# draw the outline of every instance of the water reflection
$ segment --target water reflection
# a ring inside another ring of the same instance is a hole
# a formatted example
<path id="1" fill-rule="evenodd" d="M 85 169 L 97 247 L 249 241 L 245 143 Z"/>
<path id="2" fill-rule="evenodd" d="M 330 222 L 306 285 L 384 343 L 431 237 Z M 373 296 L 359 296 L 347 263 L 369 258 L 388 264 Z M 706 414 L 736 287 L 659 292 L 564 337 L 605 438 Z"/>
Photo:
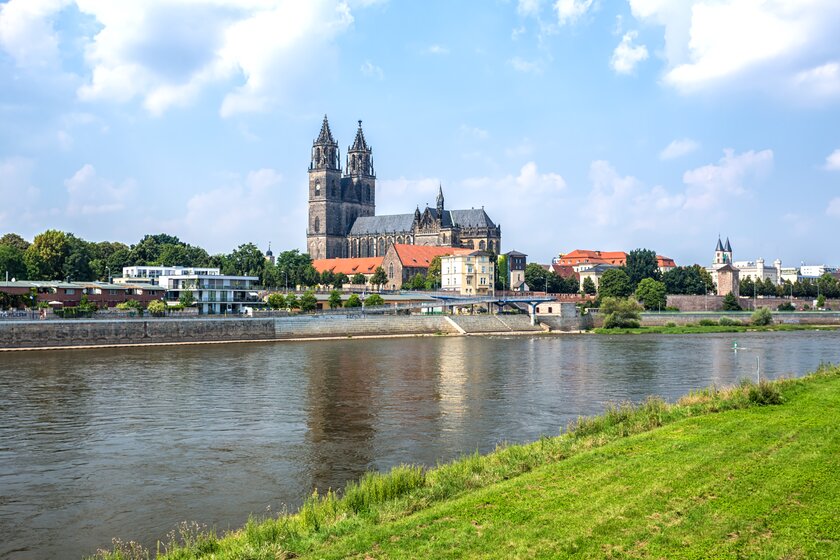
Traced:
<path id="1" fill-rule="evenodd" d="M 661 336 L 466 337 L 207 346 L 0 354 L 0 558 L 81 557 L 109 544 L 112 536 L 152 545 L 182 520 L 195 520 L 222 529 L 243 525 L 249 514 L 296 504 L 314 488 L 337 488 L 369 469 L 383 470 L 404 461 L 429 465 L 477 450 L 485 452 L 501 441 L 519 442 L 555 434 L 577 415 L 598 413 L 609 401 L 640 400 L 652 393 L 673 399 L 694 388 L 735 383 L 742 377 L 754 377 L 757 356 L 766 377 L 810 371 L 822 361 L 838 361 L 840 334 L 833 331 L 739 335 Z M 743 350 L 732 352 L 734 339 Z"/>

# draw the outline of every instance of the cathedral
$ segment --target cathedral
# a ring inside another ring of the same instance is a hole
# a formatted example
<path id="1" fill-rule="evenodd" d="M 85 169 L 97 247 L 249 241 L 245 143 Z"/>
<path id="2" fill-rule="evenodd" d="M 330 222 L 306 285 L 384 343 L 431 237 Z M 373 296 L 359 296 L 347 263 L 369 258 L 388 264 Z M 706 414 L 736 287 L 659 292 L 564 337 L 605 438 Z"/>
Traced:
<path id="1" fill-rule="evenodd" d="M 319 134 L 313 143 L 309 173 L 307 248 L 312 259 L 383 256 L 391 244 L 403 244 L 463 247 L 489 251 L 498 254 L 501 250 L 501 228 L 493 222 L 483 209 L 447 210 L 441 186 L 434 207 L 426 207 L 422 212 L 418 206 L 413 213 L 375 216 L 376 180 L 371 148 L 366 142 L 360 120 L 354 141 L 347 151 L 345 171 L 341 169 L 339 148 L 331 133 L 326 115 Z"/>

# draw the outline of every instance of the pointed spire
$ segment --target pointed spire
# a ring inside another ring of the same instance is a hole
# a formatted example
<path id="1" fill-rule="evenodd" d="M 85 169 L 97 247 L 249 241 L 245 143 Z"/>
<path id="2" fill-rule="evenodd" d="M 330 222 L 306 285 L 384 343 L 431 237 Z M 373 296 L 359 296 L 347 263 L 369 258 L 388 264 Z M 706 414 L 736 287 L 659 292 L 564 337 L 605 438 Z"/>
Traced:
<path id="1" fill-rule="evenodd" d="M 417 221 L 419 222 L 421 215 L 419 209 L 419 204 L 416 208 L 414 215 L 415 219 L 415 221 Z"/>
<path id="2" fill-rule="evenodd" d="M 442 186 L 439 182 L 439 192 L 436 199 L 436 207 L 438 211 L 438 212 L 442 213 L 444 208 L 444 196 L 442 190 Z"/>
<path id="3" fill-rule="evenodd" d="M 362 122 L 360 119 L 358 122 L 358 127 L 354 142 L 349 151 L 369 151 L 369 148 L 365 141 L 364 134 L 362 128 Z"/>
<path id="4" fill-rule="evenodd" d="M 337 145 L 331 133 L 328 121 L 327 115 L 325 114 L 320 132 L 318 137 L 313 144 L 330 145 Z"/>
<path id="5" fill-rule="evenodd" d="M 717 244 L 715 251 L 717 252 L 721 252 L 724 250 L 720 236 L 719 236 Z"/>
<path id="6" fill-rule="evenodd" d="M 731 245 L 728 236 L 724 247 L 724 251 L 731 253 L 732 251 Z"/>

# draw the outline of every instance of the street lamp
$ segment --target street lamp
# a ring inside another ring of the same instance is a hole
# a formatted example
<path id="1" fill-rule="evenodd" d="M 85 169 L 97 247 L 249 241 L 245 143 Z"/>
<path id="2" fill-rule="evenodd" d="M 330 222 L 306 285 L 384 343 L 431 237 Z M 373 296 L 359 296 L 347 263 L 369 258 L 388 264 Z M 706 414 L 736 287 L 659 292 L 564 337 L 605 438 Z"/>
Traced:
<path id="1" fill-rule="evenodd" d="M 287 295 L 288 291 L 288 277 L 286 269 L 283 269 L 284 276 L 285 280 L 285 292 Z"/>
<path id="2" fill-rule="evenodd" d="M 108 266 L 106 266 L 107 276 L 108 283 L 111 284 L 111 278 L 110 267 Z"/>

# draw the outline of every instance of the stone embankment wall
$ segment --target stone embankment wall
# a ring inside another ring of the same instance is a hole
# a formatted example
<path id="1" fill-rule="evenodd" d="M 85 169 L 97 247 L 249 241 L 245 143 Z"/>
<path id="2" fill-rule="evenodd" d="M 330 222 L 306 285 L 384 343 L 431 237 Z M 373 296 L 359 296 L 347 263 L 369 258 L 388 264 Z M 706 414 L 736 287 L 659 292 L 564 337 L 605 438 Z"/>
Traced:
<path id="1" fill-rule="evenodd" d="M 641 322 L 642 326 L 664 326 L 670 322 L 680 327 L 690 323 L 695 324 L 699 321 L 704 319 L 718 322 L 723 316 L 746 324 L 750 322 L 752 312 L 714 312 L 706 313 L 702 312 L 684 313 L 676 312 L 672 313 L 641 313 Z M 772 312 L 773 323 L 796 324 L 833 325 L 840 325 L 840 312 Z"/>
<path id="2" fill-rule="evenodd" d="M 416 316 L 390 315 L 365 315 L 331 316 L 307 316 L 278 318 L 274 320 L 274 338 L 280 339 L 348 336 L 404 335 L 421 334 L 455 333 L 456 329 L 441 315 Z"/>
<path id="3" fill-rule="evenodd" d="M 718 311 L 722 309 L 723 296 L 683 295 L 667 295 L 667 306 L 679 308 L 682 312 L 709 311 Z M 739 299 L 740 305 L 746 310 L 753 310 L 754 303 L 760 308 L 765 306 L 775 311 L 782 303 L 791 303 L 791 299 L 771 297 L 754 299 L 744 297 Z M 813 308 L 815 298 L 794 298 L 792 302 L 797 310 L 801 310 L 805 304 Z M 840 310 L 840 300 L 826 300 L 826 307 L 835 310 Z"/>
<path id="4" fill-rule="evenodd" d="M 551 331 L 568 332 L 586 330 L 602 326 L 603 320 L 597 313 L 589 313 L 576 317 L 563 317 L 555 315 L 538 315 L 539 322 L 549 327 Z"/>

